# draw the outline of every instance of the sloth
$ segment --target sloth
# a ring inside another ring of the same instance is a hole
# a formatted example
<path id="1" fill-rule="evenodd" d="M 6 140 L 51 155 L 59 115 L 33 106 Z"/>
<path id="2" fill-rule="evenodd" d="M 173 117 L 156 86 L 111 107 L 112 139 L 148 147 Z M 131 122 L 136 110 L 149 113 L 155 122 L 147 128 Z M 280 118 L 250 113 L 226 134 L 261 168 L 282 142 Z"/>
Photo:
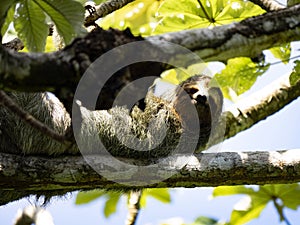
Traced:
<path id="1" fill-rule="evenodd" d="M 196 75 L 183 82 L 173 90 L 158 97 L 155 93 L 155 84 L 151 87 L 144 101 L 145 107 L 134 106 L 131 110 L 120 106 L 116 106 L 108 110 L 99 110 L 91 111 L 79 105 L 82 122 L 79 136 L 90 150 L 95 146 L 89 146 L 94 140 L 95 134 L 99 136 L 107 150 L 112 155 L 116 157 L 133 159 L 133 163 L 137 165 L 149 165 L 153 160 L 168 156 L 177 146 L 181 135 L 185 132 L 189 133 L 190 126 L 200 126 L 200 132 L 194 137 L 192 132 L 184 144 L 183 149 L 190 144 L 195 147 L 195 152 L 205 150 L 211 134 L 217 128 L 218 120 L 222 111 L 223 97 L 220 89 L 211 85 L 212 80 L 209 76 L 201 75 Z M 23 155 L 39 155 L 52 157 L 77 155 L 81 153 L 75 142 L 73 144 L 56 141 L 9 111 L 4 105 L 0 107 L 0 152 Z M 33 93 L 13 92 L 6 94 L 20 107 L 60 135 L 66 135 L 71 126 L 71 118 L 61 102 L 50 93 Z M 0 205 L 28 196 L 27 192 L 20 191 L 1 190 L 0 195 L 5 197 L 0 201 Z M 64 196 L 65 192 L 55 191 L 43 191 L 39 193 L 31 193 L 40 196 L 45 196 L 46 203 L 54 196 Z M 189 110 L 191 105 L 196 108 L 198 123 L 194 123 L 193 118 L 189 118 Z M 138 149 L 145 149 L 141 151 L 129 148 L 130 143 L 134 143 L 137 138 L 141 140 L 147 138 L 147 142 L 138 142 Z M 141 193 L 140 189 L 129 188 L 122 190 L 116 190 L 125 193 L 136 193 L 139 197 Z M 160 134 L 161 127 L 167 125 L 167 133 Z M 157 139 L 162 140 L 161 144 L 157 144 Z M 117 134 L 132 134 L 134 135 L 116 135 Z M 106 191 L 117 191 L 110 189 Z"/>
<path id="2" fill-rule="evenodd" d="M 120 157 L 141 159 L 146 157 L 163 157 L 168 155 L 176 146 L 181 135 L 185 131 L 195 124 L 201 128 L 197 137 L 190 137 L 189 141 L 197 143 L 195 151 L 204 149 L 207 143 L 211 133 L 212 127 L 215 127 L 222 110 L 223 98 L 221 90 L 217 87 L 211 86 L 211 77 L 204 75 L 195 75 L 183 82 L 175 89 L 160 96 L 154 94 L 155 86 L 151 87 L 145 99 L 145 107 L 141 110 L 137 105 L 131 110 L 118 106 L 112 108 L 108 110 L 102 110 L 90 111 L 80 106 L 82 121 L 82 125 L 80 130 L 82 139 L 86 141 L 86 144 L 92 143 L 93 134 L 98 133 L 104 145 L 113 156 Z M 0 139 L 1 143 L 0 152 L 29 155 L 44 155 L 53 156 L 73 154 L 80 154 L 79 150 L 76 144 L 71 145 L 54 140 L 35 128 L 25 122 L 20 118 L 12 113 L 5 107 L 1 107 L 0 112 Z M 30 114 L 60 135 L 65 135 L 71 126 L 71 119 L 69 114 L 59 100 L 49 93 L 35 93 L 13 92 L 8 94 L 13 101 Z M 194 106 L 198 114 L 199 123 L 195 123 L 188 118 L 190 115 L 188 104 Z M 125 144 L 134 143 L 137 137 L 140 141 L 148 137 L 149 142 L 140 142 L 136 149 L 145 149 L 142 151 L 131 149 Z M 167 132 L 161 144 L 157 144 L 157 139 L 161 140 L 159 131 L 162 125 L 167 125 Z M 117 135 L 117 133 L 124 134 L 128 134 L 133 133 L 133 135 Z M 184 121 L 189 121 L 189 124 L 184 124 Z"/>

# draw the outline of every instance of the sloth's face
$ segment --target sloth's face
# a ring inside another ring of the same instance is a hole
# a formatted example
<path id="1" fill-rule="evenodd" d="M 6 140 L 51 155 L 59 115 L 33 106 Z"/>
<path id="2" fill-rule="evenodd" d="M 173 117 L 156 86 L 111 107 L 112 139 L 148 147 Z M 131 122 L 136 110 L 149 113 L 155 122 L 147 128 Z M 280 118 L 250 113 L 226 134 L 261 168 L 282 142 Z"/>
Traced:
<path id="1" fill-rule="evenodd" d="M 193 105 L 195 105 L 197 110 L 200 123 L 211 123 L 212 121 L 216 121 L 219 117 L 221 113 L 223 104 L 223 96 L 221 90 L 217 87 L 211 86 L 211 78 L 207 76 L 203 75 L 197 75 L 192 77 L 181 83 L 180 85 L 187 94 L 188 94 Z M 183 102 L 179 99 L 185 94 L 180 93 L 176 96 L 178 97 L 178 101 Z"/>

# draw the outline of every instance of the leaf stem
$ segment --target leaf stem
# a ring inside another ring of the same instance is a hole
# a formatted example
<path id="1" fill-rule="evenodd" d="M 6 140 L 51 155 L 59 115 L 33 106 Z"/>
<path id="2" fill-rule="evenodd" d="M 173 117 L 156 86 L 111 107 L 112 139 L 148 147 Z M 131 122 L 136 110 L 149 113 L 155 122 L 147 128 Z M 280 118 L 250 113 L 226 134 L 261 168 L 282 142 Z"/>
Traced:
<path id="1" fill-rule="evenodd" d="M 276 200 L 279 198 L 276 197 L 271 198 L 273 199 L 273 202 L 276 209 L 280 217 L 280 221 L 284 221 L 287 225 L 291 225 L 291 224 L 285 215 L 284 216 L 283 210 L 283 206 L 279 204 Z"/>
<path id="2" fill-rule="evenodd" d="M 197 0 L 200 5 L 200 6 L 204 13 L 206 17 L 210 22 L 214 23 L 216 21 L 214 19 L 210 17 L 205 9 L 205 8 L 202 3 L 201 0 Z"/>

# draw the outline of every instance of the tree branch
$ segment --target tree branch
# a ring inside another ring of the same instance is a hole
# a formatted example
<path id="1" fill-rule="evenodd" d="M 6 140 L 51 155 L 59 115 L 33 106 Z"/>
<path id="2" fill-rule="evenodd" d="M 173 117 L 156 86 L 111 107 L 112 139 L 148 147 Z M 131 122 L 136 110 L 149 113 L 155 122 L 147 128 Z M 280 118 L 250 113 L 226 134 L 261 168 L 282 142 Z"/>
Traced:
<path id="1" fill-rule="evenodd" d="M 14 38 L 14 39 L 8 42 L 3 44 L 3 46 L 9 49 L 13 49 L 15 51 L 19 51 L 23 49 L 24 48 L 24 44 L 22 42 L 19 38 Z"/>
<path id="2" fill-rule="evenodd" d="M 89 15 L 85 18 L 85 20 L 84 25 L 87 26 L 94 24 L 96 20 L 105 16 L 123 7 L 129 3 L 135 1 L 133 0 L 109 0 L 109 1 L 102 3 L 98 5 L 92 6 L 86 6 L 87 11 L 88 10 L 91 8 L 93 8 Z"/>
<path id="3" fill-rule="evenodd" d="M 145 39 L 161 49 L 160 39 L 181 45 L 195 52 L 205 61 L 225 61 L 231 58 L 241 56 L 255 57 L 264 50 L 281 44 L 300 39 L 300 4 L 290 8 L 247 19 L 241 22 L 209 29 L 201 29 L 189 30 L 149 37 Z M 122 45 L 131 41 L 141 40 L 141 38 L 134 38 L 127 35 L 123 32 L 108 30 L 110 31 L 93 32 L 83 39 L 76 39 L 72 44 L 61 51 L 49 54 L 41 54 L 31 53 L 25 54 L 9 52 L 1 47 L 0 51 L 0 55 L 2 59 L 0 65 L 0 85 L 4 87 L 16 90 L 45 91 L 54 90 L 58 87 L 68 87 L 71 85 L 75 86 L 83 73 L 90 64 L 92 62 L 105 52 L 117 46 Z M 124 42 L 122 38 L 116 38 L 118 35 L 127 37 Z M 182 56 L 175 56 L 182 60 L 187 60 Z M 168 49 L 168 54 L 172 54 L 174 50 Z M 43 74 L 43 79 L 41 79 L 41 74 Z M 82 54 L 78 53 L 84 50 Z M 114 38 L 110 41 L 111 36 Z M 186 62 L 187 65 L 191 62 Z"/>
<path id="4" fill-rule="evenodd" d="M 261 8 L 265 10 L 270 12 L 271 11 L 276 11 L 282 9 L 286 8 L 285 7 L 276 1 L 274 0 L 249 0 L 255 4 L 259 5 Z"/>
<path id="5" fill-rule="evenodd" d="M 220 123 L 226 123 L 226 128 L 225 135 L 216 133 L 216 135 L 212 139 L 210 145 L 212 145 L 234 136 L 238 133 L 247 129 L 277 112 L 294 100 L 300 96 L 300 81 L 293 85 L 291 85 L 289 79 L 289 75 L 285 75 L 283 76 L 259 91 L 258 91 L 250 96 L 241 100 L 235 104 L 227 111 L 223 115 L 221 119 Z"/>
<path id="6" fill-rule="evenodd" d="M 211 153 L 197 154 L 191 157 L 188 164 L 183 169 L 179 169 L 171 165 L 179 158 L 184 156 L 176 156 L 170 160 L 162 161 L 161 167 L 176 174 L 166 180 L 147 186 L 148 188 L 169 187 L 185 187 L 189 188 L 196 187 L 228 185 L 255 184 L 263 184 L 292 183 L 300 181 L 300 149 L 294 150 L 283 151 L 233 152 Z M 5 196 L 3 193 L 13 190 L 13 193 L 22 192 L 24 196 L 31 194 L 45 194 L 53 192 L 65 193 L 77 190 L 88 190 L 97 188 L 114 189 L 123 189 L 133 188 L 133 186 L 125 186 L 116 182 L 110 181 L 99 175 L 87 164 L 83 158 L 79 156 L 56 158 L 32 157 L 26 157 L 0 153 L 0 184 L 1 196 Z M 113 164 L 109 158 L 103 160 L 103 156 L 99 156 L 91 155 L 88 160 L 92 160 L 99 170 L 114 173 Z M 117 180 L 129 182 L 138 175 L 137 171 L 128 171 L 127 176 L 121 175 L 118 171 L 123 169 L 119 167 L 114 176 Z M 5 198 L 1 197 L 2 205 Z M 156 174 L 157 178 L 160 174 Z"/>
<path id="7" fill-rule="evenodd" d="M 300 5 L 296 5 L 296 6 L 278 11 L 268 13 L 255 17 L 244 20 L 238 23 L 234 23 L 227 25 L 216 27 L 212 29 L 198 29 L 188 30 L 149 37 L 146 39 L 154 43 L 159 43 L 160 40 L 163 40 L 178 44 L 191 50 L 196 53 L 205 61 L 226 61 L 230 58 L 241 56 L 251 57 L 255 57 L 260 54 L 262 50 L 268 49 L 275 46 L 292 41 L 299 40 L 300 9 Z"/>

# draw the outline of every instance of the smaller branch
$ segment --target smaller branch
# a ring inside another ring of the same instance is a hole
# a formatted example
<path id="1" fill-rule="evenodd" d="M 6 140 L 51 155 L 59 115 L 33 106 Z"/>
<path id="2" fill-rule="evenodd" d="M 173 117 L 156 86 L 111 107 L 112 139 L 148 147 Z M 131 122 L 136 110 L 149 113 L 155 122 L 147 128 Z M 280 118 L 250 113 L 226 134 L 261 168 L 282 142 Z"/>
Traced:
<path id="1" fill-rule="evenodd" d="M 261 90 L 256 92 L 252 95 L 248 97 L 241 100 L 235 104 L 229 110 L 224 112 L 220 121 L 220 126 L 226 126 L 225 135 L 216 133 L 212 139 L 209 144 L 210 146 L 214 144 L 222 142 L 223 140 L 234 136 L 240 132 L 245 130 L 251 127 L 257 123 L 263 120 L 282 109 L 291 102 L 296 99 L 300 96 L 300 80 L 295 85 L 291 85 L 289 81 L 289 74 L 276 80 Z"/>
<path id="2" fill-rule="evenodd" d="M 86 26 L 94 25 L 96 20 L 105 16 L 123 7 L 129 3 L 135 1 L 133 0 L 110 0 L 108 1 L 94 6 L 89 4 L 85 6 L 86 10 L 88 10 L 89 14 L 86 18 L 84 24 Z"/>
<path id="3" fill-rule="evenodd" d="M 38 225 L 45 225 L 45 220 L 47 223 L 47 225 L 54 225 L 53 220 L 51 215 L 46 209 L 36 206 L 31 205 L 22 210 L 24 211 L 18 210 L 14 223 L 14 225 L 29 225 L 33 224 Z"/>
<path id="4" fill-rule="evenodd" d="M 11 49 L 15 51 L 18 51 L 23 49 L 24 48 L 24 44 L 22 42 L 19 38 L 14 38 L 14 39 L 8 42 L 3 44 L 3 46 L 9 49 Z"/>
<path id="5" fill-rule="evenodd" d="M 140 211 L 140 202 L 142 195 L 142 189 L 138 189 L 140 190 L 132 191 L 131 191 L 129 196 L 128 211 L 129 211 L 127 216 L 126 225 L 135 225 L 137 220 L 138 215 Z"/>
<path id="6" fill-rule="evenodd" d="M 293 87 L 290 83 L 289 78 L 290 74 L 284 76 L 273 82 L 261 90 L 255 93 L 247 98 L 240 101 L 235 104 L 233 108 L 228 110 L 233 114 L 236 126 L 238 123 L 238 127 L 246 129 L 259 121 L 260 121 L 275 113 L 281 109 L 300 96 L 300 82 L 297 82 Z M 228 135 L 233 136 L 234 132 L 229 132 Z M 233 121 L 230 121 L 231 127 Z"/>
<path id="7" fill-rule="evenodd" d="M 15 114 L 21 119 L 34 128 L 40 131 L 44 134 L 52 138 L 57 141 L 62 142 L 66 141 L 66 137 L 57 133 L 52 129 L 47 126 L 46 125 L 35 118 L 27 112 L 25 111 L 10 98 L 4 91 L 0 90 L 0 104 L 1 104 Z"/>
<path id="8" fill-rule="evenodd" d="M 286 7 L 282 5 L 276 1 L 272 0 L 249 0 L 252 2 L 257 5 L 258 5 L 263 9 L 269 12 L 272 11 L 276 11 L 282 9 L 283 9 Z"/>

